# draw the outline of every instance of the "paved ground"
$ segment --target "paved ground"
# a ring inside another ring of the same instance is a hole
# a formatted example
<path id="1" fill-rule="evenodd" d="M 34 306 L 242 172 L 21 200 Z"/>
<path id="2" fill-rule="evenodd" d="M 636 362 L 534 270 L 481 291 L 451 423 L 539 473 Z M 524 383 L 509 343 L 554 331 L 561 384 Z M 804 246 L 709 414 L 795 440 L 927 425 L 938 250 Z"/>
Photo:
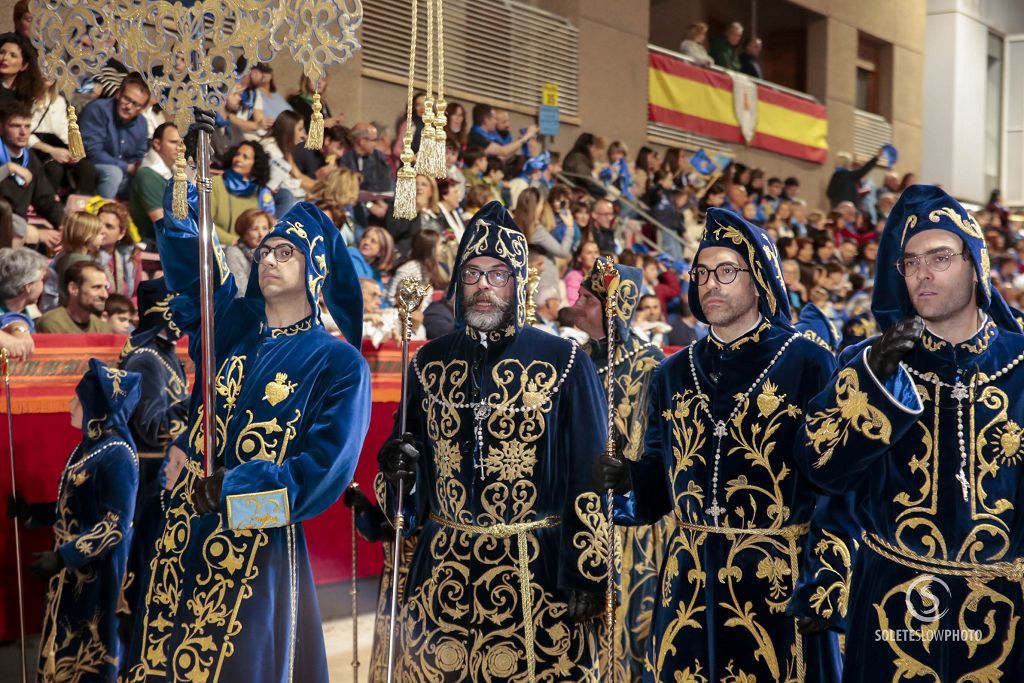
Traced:
<path id="1" fill-rule="evenodd" d="M 324 618 L 323 626 L 331 683 L 368 683 L 368 668 L 372 643 L 377 585 L 377 579 L 360 580 L 359 599 L 358 639 L 360 668 L 358 682 L 353 679 L 353 622 L 350 616 L 351 608 L 350 584 L 344 583 L 320 587 L 318 595 Z M 17 642 L 0 644 L 0 683 L 21 683 L 21 670 L 19 662 L 20 648 Z M 34 669 L 37 659 L 39 646 L 37 637 L 30 637 L 27 644 L 29 667 L 28 681 L 34 681 Z"/>

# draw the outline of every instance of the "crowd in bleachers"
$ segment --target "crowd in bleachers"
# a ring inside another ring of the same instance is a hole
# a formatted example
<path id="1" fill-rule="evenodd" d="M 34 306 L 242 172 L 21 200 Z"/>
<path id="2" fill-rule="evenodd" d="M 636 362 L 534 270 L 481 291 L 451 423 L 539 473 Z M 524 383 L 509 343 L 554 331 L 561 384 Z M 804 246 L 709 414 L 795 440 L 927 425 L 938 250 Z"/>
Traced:
<path id="1" fill-rule="evenodd" d="M 914 176 L 890 171 L 877 186 L 871 179 L 878 157 L 859 163 L 841 154 L 825 196 L 804 196 L 798 179 L 722 158 L 708 170 L 685 150 L 642 147 L 634 154 L 622 143 L 584 132 L 564 155 L 542 148 L 535 125 L 513 130 L 508 112 L 485 104 L 448 104 L 446 134 L 448 178 L 416 177 L 416 217 L 397 219 L 390 208 L 406 122 L 351 122 L 324 106 L 325 132 L 321 151 L 306 150 L 304 143 L 312 114 L 313 86 L 305 77 L 285 96 L 268 64 L 238 65 L 238 85 L 216 116 L 212 218 L 229 267 L 239 283 L 247 282 L 253 250 L 275 221 L 297 201 L 313 201 L 331 218 L 349 246 L 361 280 L 367 335 L 375 344 L 398 337 L 398 322 L 393 303 L 397 281 L 415 276 L 435 289 L 415 318 L 416 336 L 430 339 L 451 330 L 455 316 L 443 296 L 466 221 L 483 205 L 495 199 L 506 205 L 531 246 L 530 262 L 540 273 L 535 297 L 537 325 L 553 333 L 582 338 L 571 313 L 584 275 L 600 254 L 643 269 L 645 286 L 636 324 L 641 334 L 658 343 L 681 346 L 706 333 L 686 306 L 689 263 L 701 235 L 708 206 L 726 207 L 762 227 L 777 241 L 794 311 L 811 301 L 837 324 L 869 325 L 868 309 L 879 236 L 892 205 Z M 28 3 L 17 3 L 14 32 L 0 35 L 0 327 L 0 342 L 18 357 L 32 352 L 32 333 L 127 332 L 137 315 L 132 302 L 139 282 L 160 272 L 153 224 L 163 216 L 163 199 L 182 137 L 190 152 L 195 140 L 166 119 L 143 78 L 113 61 L 75 95 L 86 156 L 77 160 L 69 152 L 67 102 L 43 77 L 22 16 Z M 978 216 L 993 256 L 995 284 L 1012 304 L 1021 304 L 1024 285 L 1024 243 L 1012 229 L 996 192 Z M 695 59 L 759 75 L 760 41 L 742 43 L 743 27 L 734 23 L 706 49 L 707 25 L 695 24 L 680 49 Z M 414 149 L 423 125 L 423 95 L 418 95 L 412 120 Z"/>

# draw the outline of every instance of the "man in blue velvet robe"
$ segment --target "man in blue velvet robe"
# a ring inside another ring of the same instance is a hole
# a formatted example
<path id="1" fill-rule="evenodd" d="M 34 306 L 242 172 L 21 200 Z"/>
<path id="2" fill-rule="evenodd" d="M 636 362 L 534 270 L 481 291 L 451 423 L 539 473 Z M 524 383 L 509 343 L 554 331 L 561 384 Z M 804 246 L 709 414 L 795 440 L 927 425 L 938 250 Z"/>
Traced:
<path id="1" fill-rule="evenodd" d="M 690 306 L 696 317 L 712 327 L 709 336 L 662 362 L 651 381 L 644 454 L 624 466 L 602 459 L 602 485 L 619 491 L 616 514 L 623 523 L 650 524 L 671 513 L 677 525 L 668 539 L 643 681 L 779 681 L 830 680 L 837 677 L 837 642 L 832 633 L 819 632 L 807 637 L 797 631 L 797 620 L 785 613 L 801 568 L 805 540 L 817 509 L 825 509 L 825 501 L 795 469 L 794 451 L 806 404 L 824 386 L 834 367 L 833 354 L 792 329 L 778 252 L 768 235 L 732 212 L 712 208 L 691 272 Z M 814 521 L 827 526 L 834 522 L 823 512 Z M 842 539 L 845 531 L 837 523 L 833 533 Z"/>
<path id="2" fill-rule="evenodd" d="M 397 434 L 382 449 L 379 459 L 392 501 L 396 481 L 406 481 L 408 530 L 419 535 L 401 606 L 400 639 L 402 650 L 397 681 L 416 681 L 596 681 L 593 618 L 604 606 L 608 536 L 601 499 L 591 484 L 593 461 L 605 445 L 606 427 L 603 393 L 590 359 L 574 343 L 526 326 L 527 242 L 506 211 L 495 201 L 482 208 L 466 226 L 448 296 L 454 297 L 458 329 L 420 348 L 411 362 L 407 434 Z"/>
<path id="3" fill-rule="evenodd" d="M 358 350 L 363 316 L 357 281 L 344 244 L 330 220 L 316 206 L 301 202 L 284 215 L 259 245 L 244 298 L 236 298 L 236 284 L 217 246 L 214 296 L 217 409 L 216 472 L 208 477 L 204 471 L 204 439 L 199 401 L 192 405 L 185 447 L 189 459 L 174 488 L 151 567 L 145 610 L 136 628 L 126 675 L 127 681 L 328 681 L 327 665 L 319 611 L 301 522 L 317 515 L 337 500 L 352 478 L 368 426 L 370 411 L 370 374 Z M 199 363 L 199 269 L 195 187 L 189 186 L 189 218 L 173 219 L 170 186 L 165 197 L 165 218 L 157 224 L 157 237 L 168 289 L 177 295 L 171 303 L 172 319 L 191 338 L 190 355 Z M 318 300 L 321 294 L 348 343 L 332 337 L 321 324 Z"/>
<path id="4" fill-rule="evenodd" d="M 882 334 L 843 352 L 838 373 L 808 408 L 802 465 L 811 481 L 832 492 L 854 491 L 864 532 L 853 572 L 844 681 L 999 681 L 1019 678 L 1024 658 L 1018 624 L 1024 604 L 1020 583 L 1024 570 L 1021 473 L 1024 378 L 1024 339 L 1013 313 L 990 283 L 989 256 L 981 228 L 962 206 L 937 187 L 917 185 L 906 189 L 890 214 L 881 239 L 872 308 Z"/>
<path id="5" fill-rule="evenodd" d="M 649 383 L 652 372 L 665 357 L 660 348 L 633 335 L 631 327 L 638 303 L 643 276 L 639 268 L 612 264 L 601 257 L 581 285 L 579 297 L 574 305 L 576 326 L 590 336 L 590 342 L 584 347 L 597 369 L 602 383 L 607 387 L 609 362 L 608 325 L 606 311 L 609 287 L 615 292 L 613 383 L 614 427 L 621 454 L 630 460 L 637 460 L 642 452 Z M 618 601 L 615 617 L 615 680 L 623 683 L 638 680 L 642 674 L 663 555 L 663 548 L 671 518 L 667 517 L 654 525 L 621 527 L 617 529 L 619 546 Z M 606 673 L 607 648 L 602 648 L 600 671 Z"/>
<path id="6" fill-rule="evenodd" d="M 49 582 L 41 637 L 37 680 L 46 683 L 73 681 L 84 683 L 113 683 L 117 678 L 121 652 L 116 613 L 130 545 L 138 479 L 136 451 L 127 423 L 139 397 L 140 375 L 111 368 L 96 359 L 89 360 L 89 368 L 77 386 L 71 409 L 72 426 L 82 429 L 83 439 L 71 454 L 60 479 L 56 504 L 17 505 L 16 512 L 30 526 L 52 525 L 56 539 L 55 550 L 37 554 L 31 570 Z"/>

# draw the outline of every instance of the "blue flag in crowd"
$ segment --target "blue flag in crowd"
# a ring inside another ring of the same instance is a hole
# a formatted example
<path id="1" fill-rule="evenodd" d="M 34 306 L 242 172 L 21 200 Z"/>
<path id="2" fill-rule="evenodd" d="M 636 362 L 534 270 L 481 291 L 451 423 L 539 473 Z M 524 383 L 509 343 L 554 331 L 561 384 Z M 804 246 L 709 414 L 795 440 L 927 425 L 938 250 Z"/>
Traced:
<path id="1" fill-rule="evenodd" d="M 715 172 L 718 168 L 705 151 L 704 149 L 699 149 L 690 159 L 690 164 L 699 174 L 706 176 Z"/>
<path id="2" fill-rule="evenodd" d="M 898 153 L 896 148 L 892 144 L 887 144 L 882 147 L 882 156 L 886 164 L 889 168 L 893 168 L 898 158 Z"/>

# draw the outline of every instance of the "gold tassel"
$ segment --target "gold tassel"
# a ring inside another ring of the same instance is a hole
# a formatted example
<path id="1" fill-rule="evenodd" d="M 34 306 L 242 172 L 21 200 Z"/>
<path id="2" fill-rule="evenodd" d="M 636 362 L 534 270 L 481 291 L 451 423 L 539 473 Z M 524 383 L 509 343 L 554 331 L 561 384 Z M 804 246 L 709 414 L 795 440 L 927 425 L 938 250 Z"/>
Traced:
<path id="1" fill-rule="evenodd" d="M 407 134 L 404 141 L 404 148 L 401 157 L 402 165 L 397 174 L 393 214 L 398 219 L 413 219 L 417 216 L 416 197 L 416 178 L 417 174 L 413 166 L 416 159 L 411 147 L 411 134 Z"/>
<path id="2" fill-rule="evenodd" d="M 324 118 L 322 112 L 321 95 L 317 92 L 313 94 L 312 110 L 313 110 L 305 144 L 305 148 L 311 150 L 321 150 L 324 138 Z"/>
<path id="3" fill-rule="evenodd" d="M 416 159 L 416 170 L 417 174 L 434 177 L 434 166 L 436 154 L 434 135 L 434 124 L 433 101 L 428 95 L 424 104 L 423 126 L 420 136 L 420 143 Z"/>
<path id="4" fill-rule="evenodd" d="M 85 157 L 84 145 L 80 129 L 78 125 L 76 110 L 74 106 L 68 106 L 68 134 L 69 152 L 74 159 L 79 160 Z"/>
<path id="5" fill-rule="evenodd" d="M 177 156 L 174 163 L 172 201 L 172 213 L 175 219 L 184 219 L 188 217 L 187 182 L 185 152 L 185 146 L 183 142 L 178 145 Z"/>
<path id="6" fill-rule="evenodd" d="M 445 128 L 447 124 L 447 119 L 446 115 L 447 103 L 442 99 L 437 102 L 437 109 L 438 113 L 435 117 L 434 139 L 438 149 L 439 156 L 436 171 L 435 178 L 442 179 L 447 177 L 446 148 L 446 133 Z"/>

